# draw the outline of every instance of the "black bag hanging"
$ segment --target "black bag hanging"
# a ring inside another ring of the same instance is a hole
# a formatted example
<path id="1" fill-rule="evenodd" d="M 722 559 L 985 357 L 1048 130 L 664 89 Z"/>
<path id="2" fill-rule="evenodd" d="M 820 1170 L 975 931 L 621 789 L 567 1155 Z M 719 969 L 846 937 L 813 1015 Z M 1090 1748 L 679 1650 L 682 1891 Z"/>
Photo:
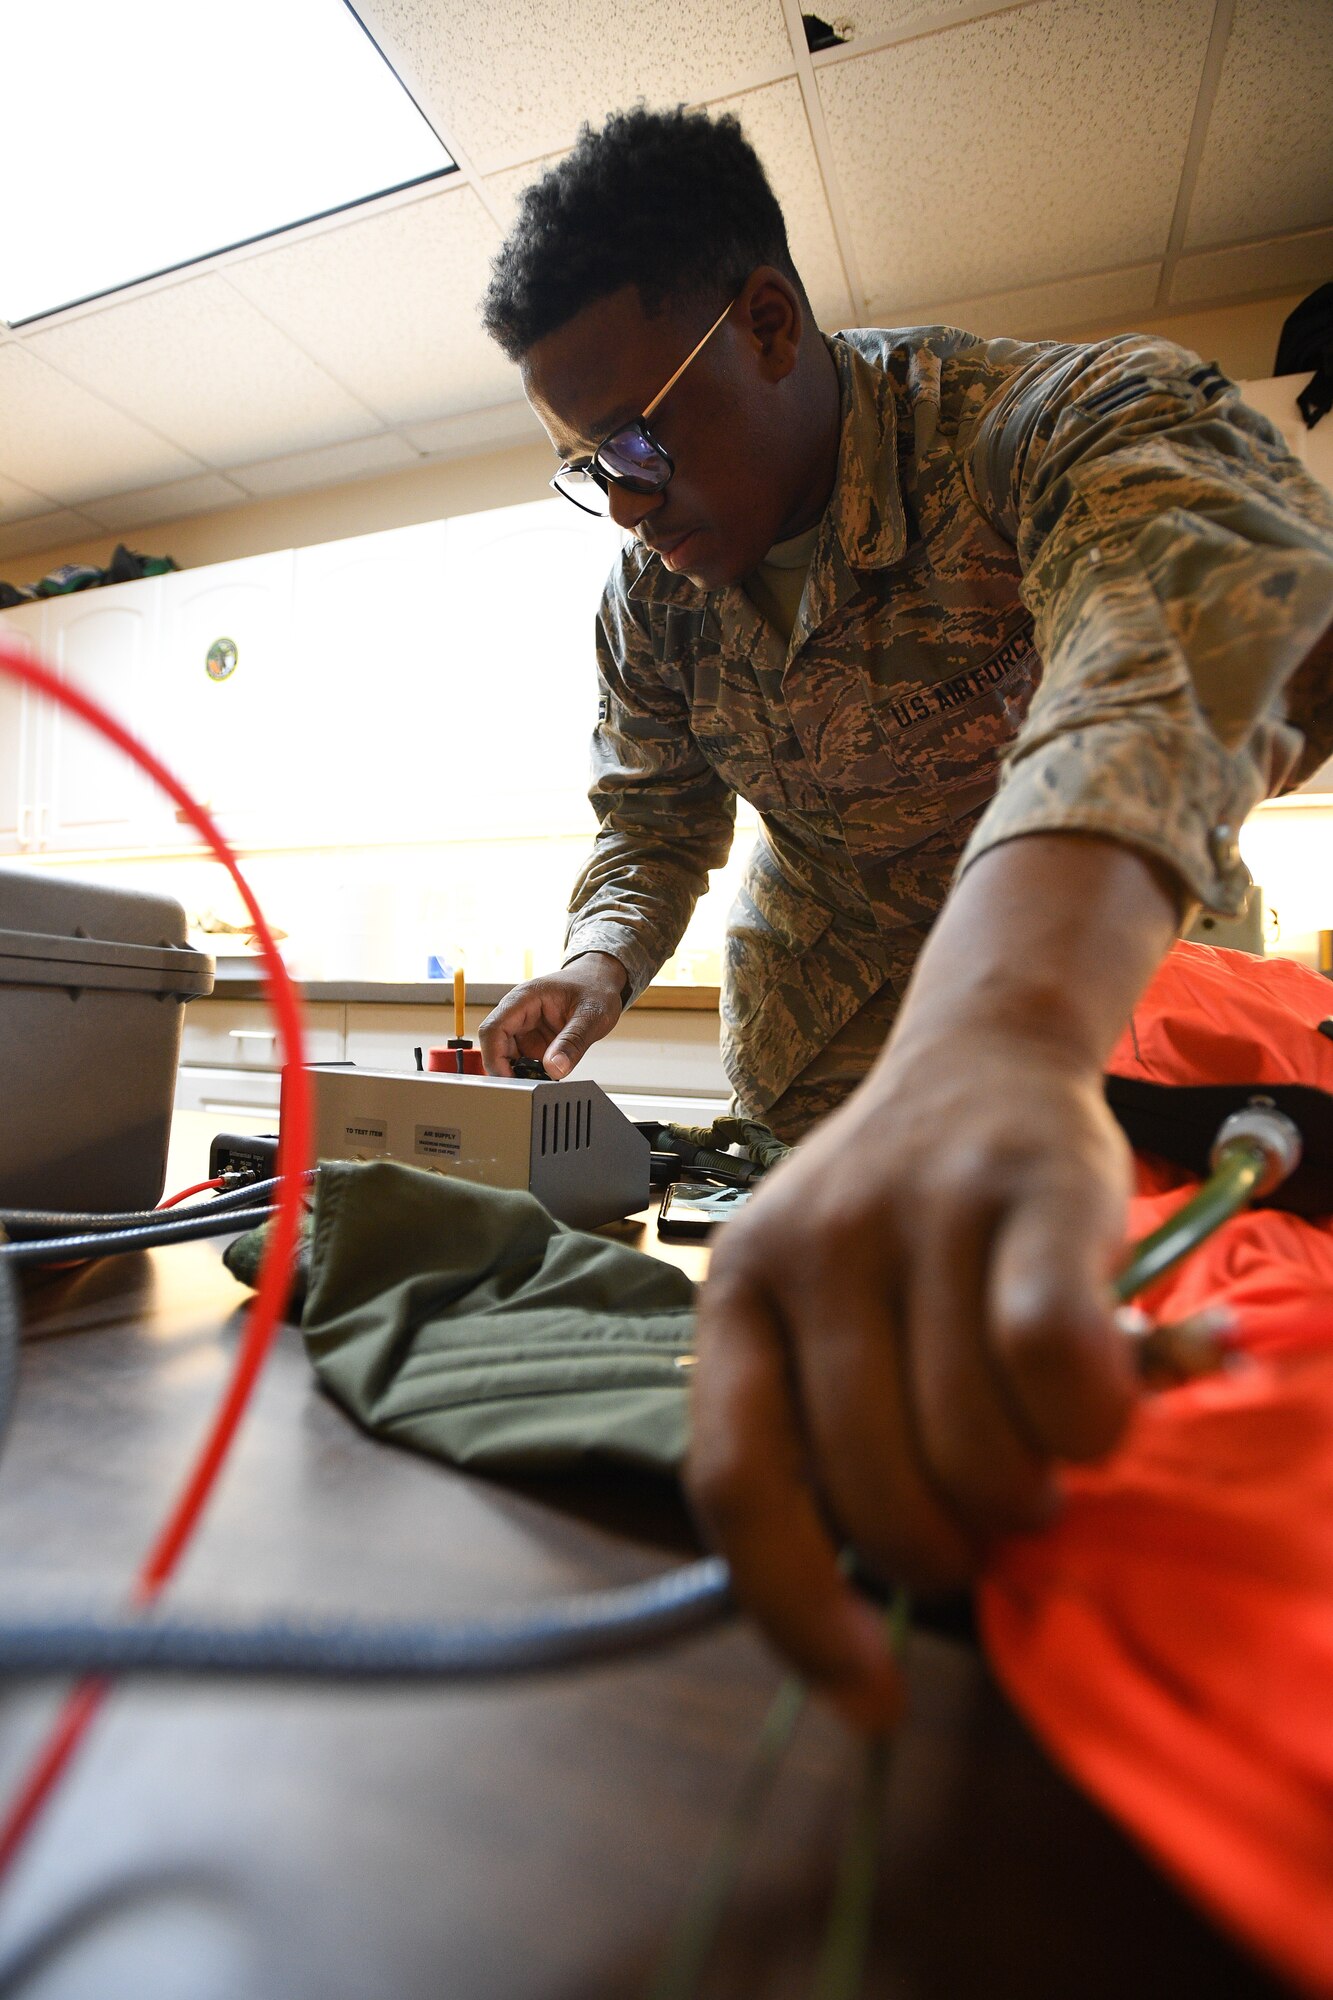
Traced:
<path id="1" fill-rule="evenodd" d="M 1273 371 L 1278 376 L 1314 371 L 1311 381 L 1296 399 L 1306 427 L 1312 429 L 1333 406 L 1333 282 L 1317 288 L 1294 309 L 1283 325 Z"/>

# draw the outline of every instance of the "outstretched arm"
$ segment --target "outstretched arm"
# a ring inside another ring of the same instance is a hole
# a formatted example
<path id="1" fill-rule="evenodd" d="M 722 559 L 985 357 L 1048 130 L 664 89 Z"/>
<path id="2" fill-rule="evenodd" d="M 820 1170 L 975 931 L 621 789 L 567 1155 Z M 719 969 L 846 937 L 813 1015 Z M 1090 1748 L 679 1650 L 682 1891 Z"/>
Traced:
<path id="1" fill-rule="evenodd" d="M 1111 1318 L 1109 1280 L 1123 1234 L 1129 1155 L 1102 1097 L 1101 1064 L 1177 927 L 1177 900 L 1150 864 L 1107 841 L 1034 835 L 990 852 L 960 882 L 923 953 L 889 1045 L 856 1096 L 804 1143 L 718 1241 L 700 1311 L 689 1486 L 707 1530 L 732 1565 L 740 1597 L 778 1644 L 851 1721 L 870 1730 L 892 1720 L 899 1695 L 880 1620 L 843 1578 L 836 1555 L 847 1544 L 884 1577 L 937 1588 L 966 1581 L 996 1533 L 1040 1525 L 1055 1504 L 1054 1464 L 1098 1456 L 1116 1441 L 1134 1405 L 1133 1375 Z"/>
<path id="2" fill-rule="evenodd" d="M 734 1568 L 738 1592 L 775 1640 L 856 1725 L 876 1729 L 892 1719 L 899 1695 L 878 1619 L 847 1585 L 836 1558 L 846 1544 L 883 1575 L 928 1588 L 965 1581 L 997 1534 L 1039 1526 L 1056 1502 L 1055 1467 L 1106 1452 L 1134 1409 L 1133 1375 L 1112 1323 L 1108 1280 L 1122 1240 L 1129 1156 L 1102 1098 L 1101 1066 L 1192 899 L 1234 909 L 1248 886 L 1235 836 L 1250 805 L 1289 773 L 1301 745 L 1288 713 L 1328 748 L 1327 628 L 1333 612 L 1333 522 L 1327 500 L 1214 371 L 1160 344 L 1125 341 L 1100 350 L 1018 350 L 1006 382 L 964 424 L 959 442 L 978 509 L 1018 547 L 1046 674 L 998 796 L 981 822 L 878 1064 L 853 1098 L 795 1152 L 718 1243 L 700 1314 L 690 1485 L 701 1519 Z"/>

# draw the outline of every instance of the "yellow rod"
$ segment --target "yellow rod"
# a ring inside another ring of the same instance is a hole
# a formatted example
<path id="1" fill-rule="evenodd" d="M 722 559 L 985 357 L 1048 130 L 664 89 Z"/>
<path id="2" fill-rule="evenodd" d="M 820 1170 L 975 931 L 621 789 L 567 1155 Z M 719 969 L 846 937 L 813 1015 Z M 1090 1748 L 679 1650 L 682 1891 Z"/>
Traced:
<path id="1" fill-rule="evenodd" d="M 455 968 L 454 975 L 455 1038 L 460 1041 L 466 1039 L 465 994 L 466 990 L 464 970 L 461 965 Z"/>

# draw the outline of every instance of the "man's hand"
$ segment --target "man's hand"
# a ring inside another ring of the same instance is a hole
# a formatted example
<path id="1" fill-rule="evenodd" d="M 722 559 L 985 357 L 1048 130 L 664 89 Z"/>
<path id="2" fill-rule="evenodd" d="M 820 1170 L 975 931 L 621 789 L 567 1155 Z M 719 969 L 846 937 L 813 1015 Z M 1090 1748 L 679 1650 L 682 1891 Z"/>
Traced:
<path id="1" fill-rule="evenodd" d="M 609 1033 L 620 1017 L 627 975 L 619 960 L 608 954 L 590 951 L 574 959 L 558 972 L 536 977 L 511 990 L 481 1024 L 478 1033 L 483 1062 L 489 1075 L 511 1076 L 514 1059 L 520 1057 L 541 1059 L 548 1075 L 557 1081 L 569 1073 L 593 1043 Z"/>
<path id="2" fill-rule="evenodd" d="M 1135 1403 L 1133 1370 L 1112 1322 L 1109 1282 L 1122 1242 L 1129 1155 L 1102 1097 L 1101 1064 L 1176 926 L 1175 898 L 1143 860 L 1104 841 L 1036 835 L 995 849 L 970 868 L 936 926 L 885 1054 L 855 1096 L 783 1165 L 718 1240 L 700 1308 L 689 1485 L 701 1519 L 733 1569 L 738 1595 L 782 1649 L 854 1724 L 872 1730 L 893 1720 L 899 1692 L 877 1614 L 847 1585 L 836 1558 L 845 1545 L 883 1577 L 930 1589 L 966 1582 L 997 1535 L 1041 1526 L 1056 1505 L 1055 1465 L 1102 1455 L 1115 1443 Z"/>

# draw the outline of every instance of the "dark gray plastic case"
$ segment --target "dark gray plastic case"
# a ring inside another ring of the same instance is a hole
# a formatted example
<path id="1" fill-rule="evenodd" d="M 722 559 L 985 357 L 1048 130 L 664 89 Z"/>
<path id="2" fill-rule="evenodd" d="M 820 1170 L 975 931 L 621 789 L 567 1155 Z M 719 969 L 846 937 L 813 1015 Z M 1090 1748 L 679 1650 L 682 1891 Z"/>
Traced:
<path id="1" fill-rule="evenodd" d="M 171 898 L 39 873 L 0 868 L 0 1206 L 102 1211 L 152 1206 L 162 1197 L 184 1002 L 212 992 L 214 960 L 187 945 L 185 911 Z"/>

